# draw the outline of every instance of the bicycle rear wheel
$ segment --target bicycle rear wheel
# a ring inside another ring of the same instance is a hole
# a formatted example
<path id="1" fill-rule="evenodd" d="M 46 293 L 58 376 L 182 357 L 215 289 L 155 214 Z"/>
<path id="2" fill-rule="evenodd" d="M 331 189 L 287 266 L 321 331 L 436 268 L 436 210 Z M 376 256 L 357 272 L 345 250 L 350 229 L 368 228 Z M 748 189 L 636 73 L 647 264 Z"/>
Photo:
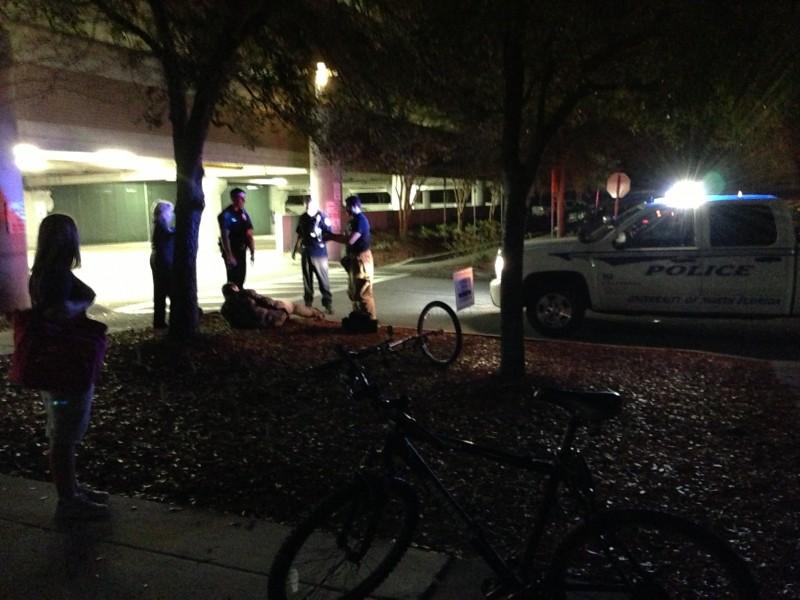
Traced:
<path id="1" fill-rule="evenodd" d="M 546 579 L 547 597 L 560 600 L 607 599 L 664 600 L 669 599 L 747 600 L 758 598 L 757 587 L 744 561 L 722 540 L 696 524 L 676 516 L 645 510 L 613 510 L 598 515 L 571 532 L 557 550 Z"/>
<path id="2" fill-rule="evenodd" d="M 433 363 L 439 366 L 447 366 L 456 360 L 461 351 L 463 343 L 463 337 L 459 319 L 451 307 L 442 301 L 432 301 L 423 308 L 418 319 L 417 332 L 421 337 L 421 346 L 424 353 Z"/>
<path id="3" fill-rule="evenodd" d="M 279 550 L 270 569 L 268 584 L 268 600 L 329 599 L 335 598 L 354 599 L 364 598 L 381 584 L 405 554 L 418 520 L 418 499 L 409 485 L 399 480 L 374 477 L 361 477 L 330 495 L 302 522 L 295 528 Z"/>

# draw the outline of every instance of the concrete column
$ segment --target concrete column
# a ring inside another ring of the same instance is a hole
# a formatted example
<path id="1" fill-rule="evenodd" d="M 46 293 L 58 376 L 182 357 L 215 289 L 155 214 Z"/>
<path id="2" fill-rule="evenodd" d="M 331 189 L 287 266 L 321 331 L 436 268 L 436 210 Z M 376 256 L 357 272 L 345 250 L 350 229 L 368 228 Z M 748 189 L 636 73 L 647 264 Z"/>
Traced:
<path id="1" fill-rule="evenodd" d="M 310 195 L 319 202 L 320 209 L 330 218 L 332 230 L 337 233 L 342 232 L 345 222 L 342 193 L 342 180 L 341 171 L 338 165 L 331 163 L 319 150 L 313 142 L 309 140 L 310 188 Z M 330 260 L 338 260 L 343 254 L 343 244 L 333 243 L 328 243 L 328 252 Z"/>
<path id="2" fill-rule="evenodd" d="M 291 245 L 293 240 L 284 240 L 283 221 L 283 217 L 285 213 L 285 205 L 288 198 L 288 192 L 273 186 L 269 188 L 269 194 L 270 204 L 273 216 L 273 234 L 275 238 L 275 245 L 276 253 L 281 254 L 287 251 L 291 251 Z"/>
<path id="3" fill-rule="evenodd" d="M 54 209 L 54 203 L 51 190 L 29 190 L 24 192 L 24 196 L 26 219 L 26 233 L 28 250 L 34 250 L 39 226 L 40 222 Z"/>
<path id="4" fill-rule="evenodd" d="M 22 176 L 14 161 L 12 148 L 17 141 L 16 119 L 13 111 L 10 45 L 6 31 L 0 28 L 0 314 L 29 306 L 28 281 L 28 269 L 26 245 L 26 218 Z"/>

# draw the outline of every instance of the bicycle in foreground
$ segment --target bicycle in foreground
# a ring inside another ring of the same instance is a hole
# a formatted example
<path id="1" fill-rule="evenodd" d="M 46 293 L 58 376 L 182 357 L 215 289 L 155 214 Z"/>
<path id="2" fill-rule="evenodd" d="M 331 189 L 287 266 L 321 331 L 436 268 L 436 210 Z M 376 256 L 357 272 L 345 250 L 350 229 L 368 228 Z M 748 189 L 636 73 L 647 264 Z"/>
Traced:
<path id="1" fill-rule="evenodd" d="M 376 590 L 396 566 L 411 544 L 421 506 L 415 485 L 423 485 L 448 508 L 453 520 L 460 521 L 473 547 L 495 574 L 485 593 L 486 598 L 615 599 L 655 600 L 674 599 L 757 599 L 757 587 L 746 564 L 726 542 L 707 530 L 679 516 L 644 509 L 601 509 L 593 487 L 591 470 L 574 445 L 579 430 L 597 426 L 621 413 L 623 401 L 617 392 L 583 392 L 549 389 L 538 390 L 535 399 L 562 407 L 569 417 L 558 446 L 542 456 L 517 454 L 426 431 L 408 412 L 407 398 L 387 399 L 378 386 L 371 382 L 363 362 L 366 357 L 386 350 L 386 343 L 356 352 L 339 349 L 339 363 L 345 365 L 352 398 L 373 404 L 388 427 L 383 447 L 353 479 L 323 500 L 291 533 L 276 555 L 269 574 L 269 600 L 312 598 L 363 599 Z M 543 496 L 522 554 L 504 558 L 489 542 L 486 530 L 466 511 L 424 459 L 416 443 L 475 456 L 535 474 L 544 480 Z M 573 495 L 582 515 L 578 524 L 559 542 L 547 565 L 539 569 L 534 557 L 548 527 L 562 486 Z"/>

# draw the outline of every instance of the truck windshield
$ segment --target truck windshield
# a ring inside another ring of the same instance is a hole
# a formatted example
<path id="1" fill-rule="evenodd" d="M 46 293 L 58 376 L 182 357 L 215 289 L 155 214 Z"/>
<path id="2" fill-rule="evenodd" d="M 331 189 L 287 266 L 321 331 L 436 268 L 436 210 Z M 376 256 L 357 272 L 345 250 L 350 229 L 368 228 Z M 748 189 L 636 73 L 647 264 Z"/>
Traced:
<path id="1" fill-rule="evenodd" d="M 598 241 L 615 229 L 616 225 L 627 221 L 634 215 L 640 212 L 646 207 L 646 203 L 641 203 L 630 208 L 615 218 L 603 217 L 602 220 L 589 221 L 581 230 L 579 238 L 583 243 L 590 243 Z"/>

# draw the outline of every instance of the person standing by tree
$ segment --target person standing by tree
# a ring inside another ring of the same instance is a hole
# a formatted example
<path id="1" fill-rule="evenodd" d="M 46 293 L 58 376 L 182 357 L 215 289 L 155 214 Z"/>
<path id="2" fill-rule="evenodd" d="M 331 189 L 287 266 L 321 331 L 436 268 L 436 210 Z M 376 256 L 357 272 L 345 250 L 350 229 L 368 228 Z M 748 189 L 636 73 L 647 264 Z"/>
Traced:
<path id="1" fill-rule="evenodd" d="M 347 233 L 337 234 L 332 234 L 330 239 L 346 245 L 346 255 L 341 261 L 348 274 L 348 295 L 353 304 L 353 312 L 367 314 L 372 320 L 376 320 L 376 311 L 372 283 L 374 272 L 374 262 L 370 247 L 371 239 L 370 224 L 362 209 L 362 204 L 359 196 L 349 196 L 345 202 L 347 211 L 351 218 L 348 224 Z"/>
<path id="2" fill-rule="evenodd" d="M 231 204 L 218 215 L 218 220 L 220 231 L 220 247 L 226 268 L 228 282 L 236 283 L 241 288 L 244 284 L 246 273 L 246 253 L 249 248 L 251 264 L 254 262 L 254 250 L 253 225 L 249 215 L 244 208 L 246 197 L 245 191 L 237 187 L 230 191 Z"/>
<path id="3" fill-rule="evenodd" d="M 153 280 L 153 329 L 162 329 L 167 327 L 166 316 L 166 299 L 171 297 L 171 273 L 173 265 L 174 247 L 174 229 L 173 225 L 174 207 L 171 202 L 160 200 L 154 206 L 150 264 Z"/>
<path id="4" fill-rule="evenodd" d="M 301 252 L 301 264 L 304 288 L 304 302 L 307 307 L 312 307 L 314 294 L 314 278 L 316 278 L 324 308 L 328 314 L 333 314 L 332 299 L 329 282 L 328 256 L 326 242 L 331 233 L 330 221 L 319 209 L 317 201 L 309 196 L 306 202 L 306 210 L 300 217 L 296 230 L 297 238 L 292 254 L 293 261 L 299 248 Z"/>
<path id="5" fill-rule="evenodd" d="M 110 514 L 107 504 L 109 494 L 78 485 L 76 477 L 76 447 L 87 431 L 90 418 L 94 387 L 89 383 L 87 389 L 80 392 L 68 392 L 57 390 L 43 390 L 41 394 L 46 413 L 50 468 L 58 496 L 56 518 L 63 519 L 91 520 L 108 518 Z M 94 291 L 72 273 L 72 269 L 81 265 L 78 228 L 72 218 L 63 214 L 50 214 L 42 220 L 39 229 L 36 251 L 29 284 L 29 289 L 33 307 L 47 319 L 59 321 L 80 317 L 93 302 L 95 297 Z"/>

